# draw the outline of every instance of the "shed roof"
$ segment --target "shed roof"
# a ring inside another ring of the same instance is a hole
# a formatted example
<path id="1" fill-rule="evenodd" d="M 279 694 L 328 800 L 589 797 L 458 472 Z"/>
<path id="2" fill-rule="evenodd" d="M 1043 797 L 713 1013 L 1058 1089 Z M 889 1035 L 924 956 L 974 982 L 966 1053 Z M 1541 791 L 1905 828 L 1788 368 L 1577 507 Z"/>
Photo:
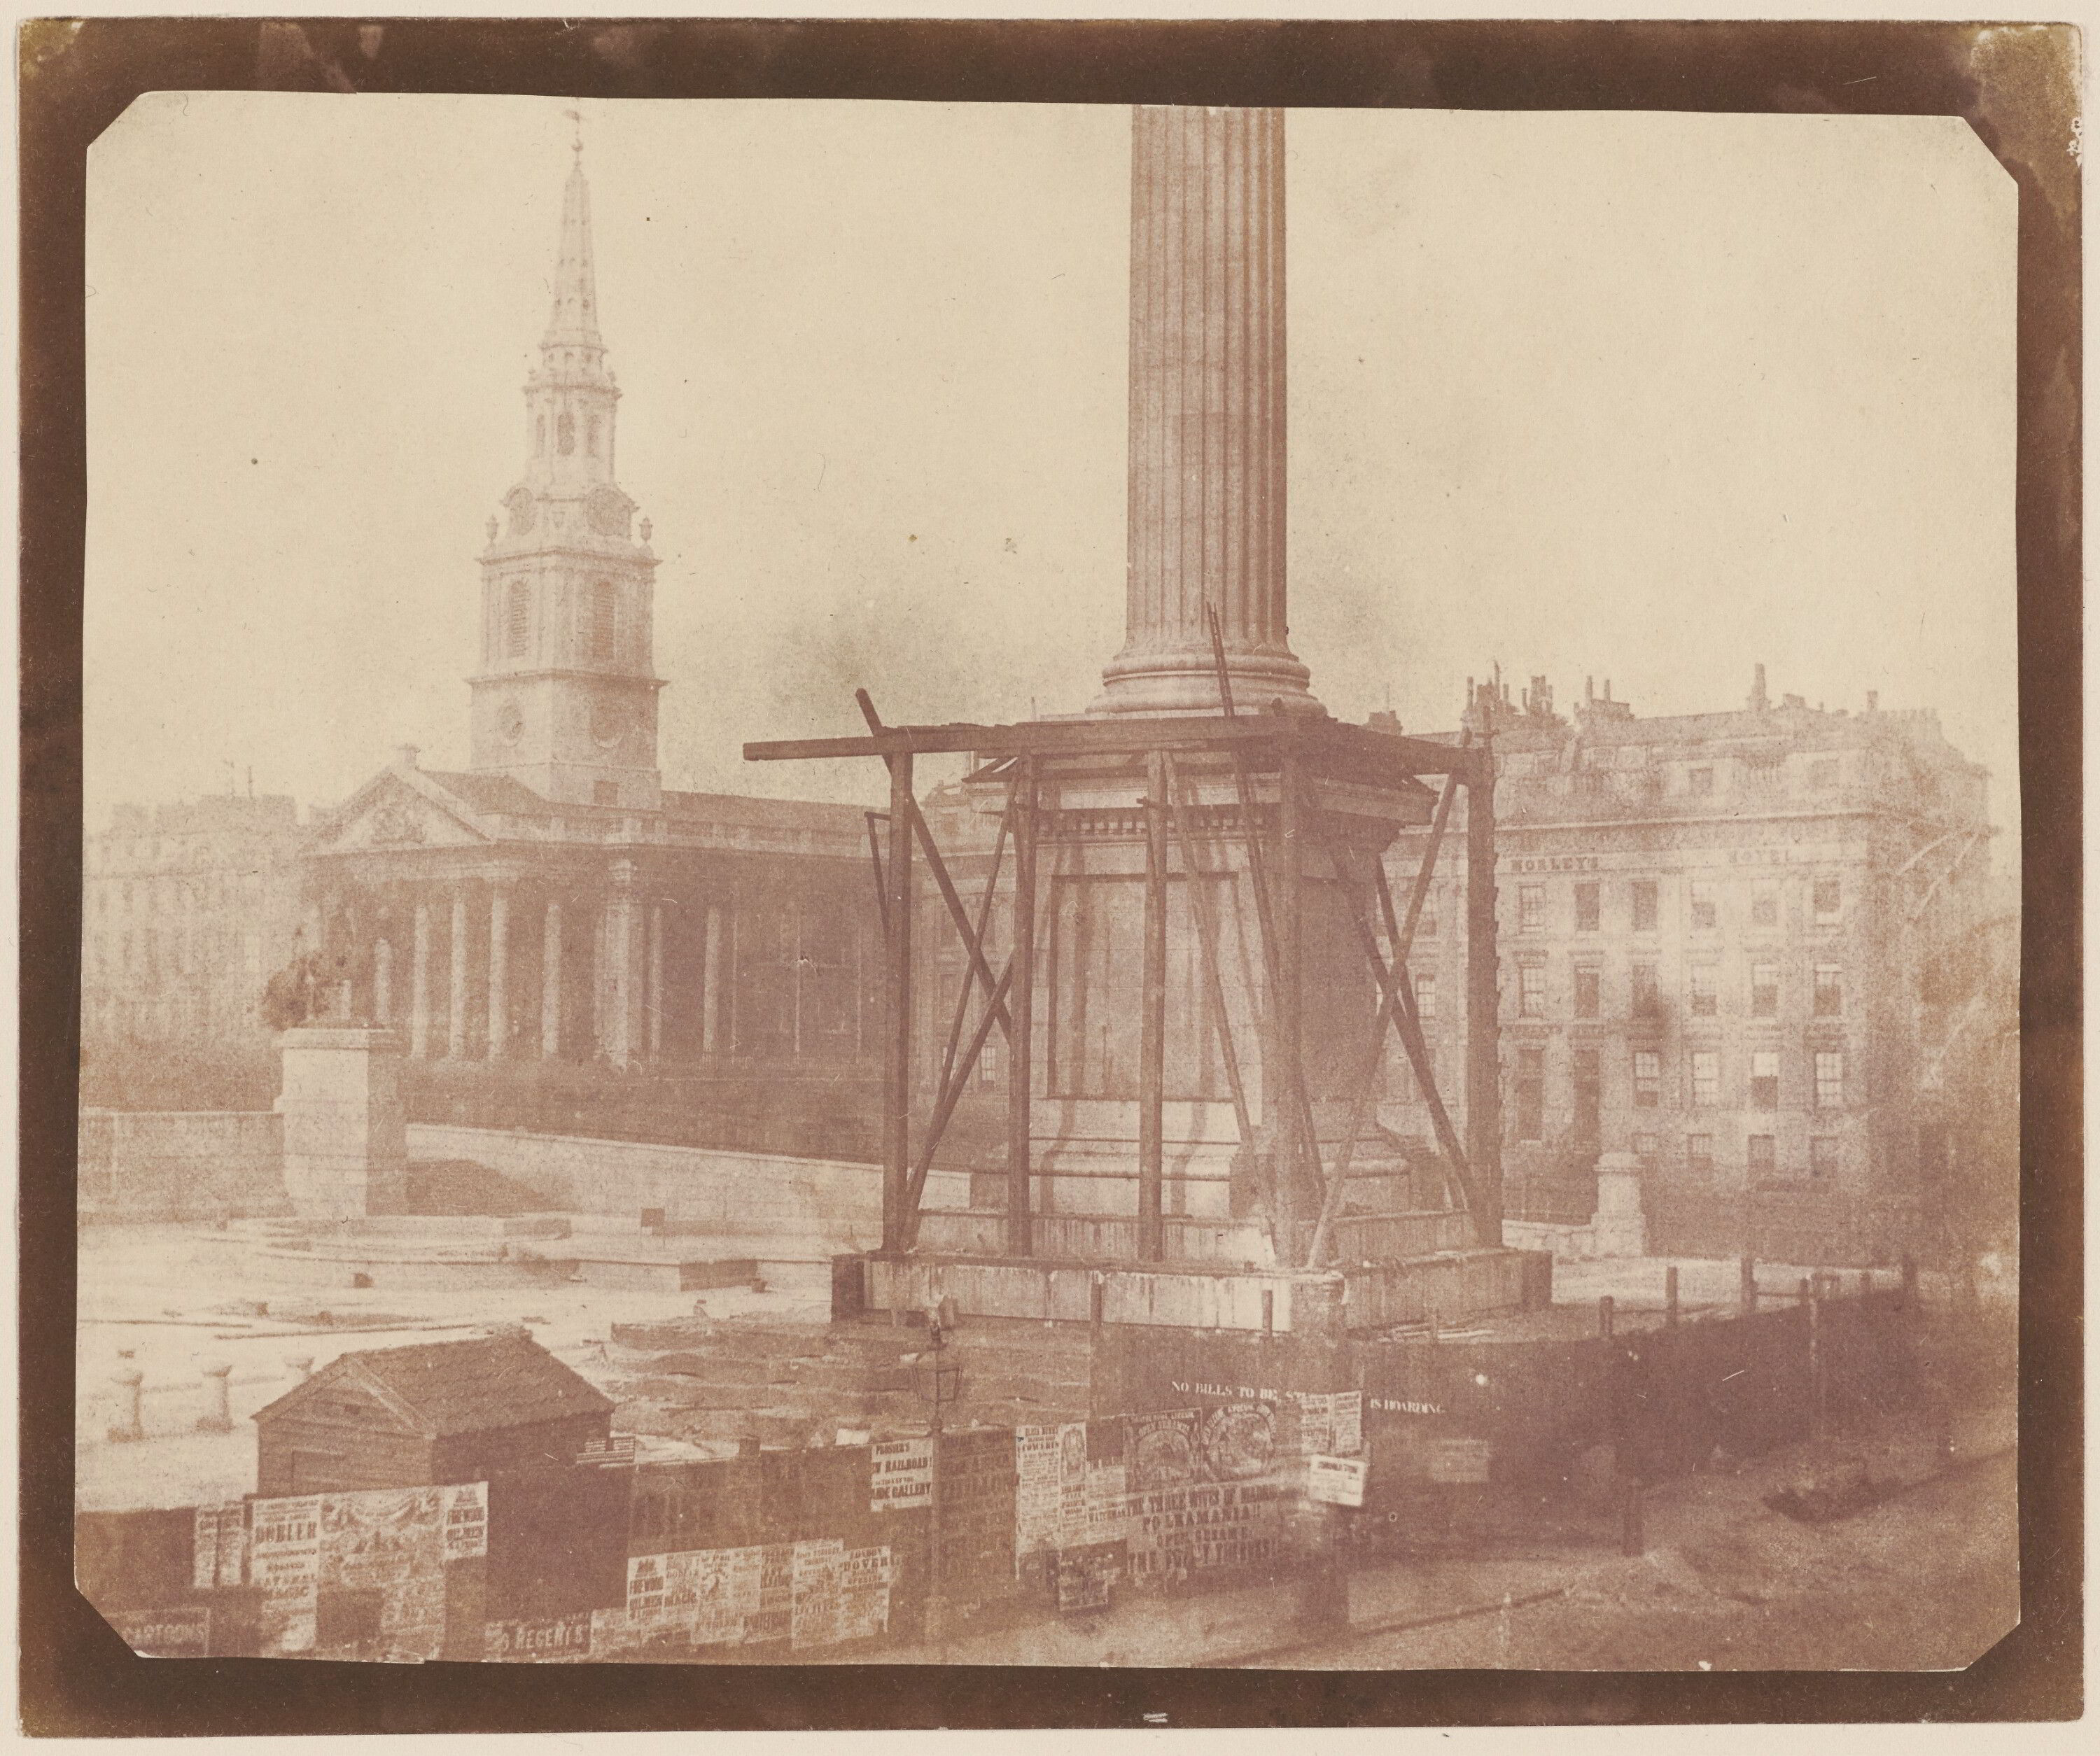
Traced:
<path id="1" fill-rule="evenodd" d="M 323 1386 L 360 1382 L 379 1393 L 427 1434 L 442 1437 L 608 1412 L 615 1405 L 609 1398 L 527 1335 L 512 1335 L 349 1352 L 255 1414 L 258 1423 L 285 1410 Z"/>

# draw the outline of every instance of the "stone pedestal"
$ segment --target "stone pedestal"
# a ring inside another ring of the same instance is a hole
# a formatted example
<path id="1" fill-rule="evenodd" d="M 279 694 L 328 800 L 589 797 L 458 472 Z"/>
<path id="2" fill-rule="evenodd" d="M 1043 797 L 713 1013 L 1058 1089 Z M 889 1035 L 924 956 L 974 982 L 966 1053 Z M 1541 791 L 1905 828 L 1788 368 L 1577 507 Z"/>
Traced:
<path id="1" fill-rule="evenodd" d="M 1639 1158 L 1630 1153 L 1606 1153 L 1598 1160 L 1596 1207 L 1590 1226 L 1593 1255 L 1600 1257 L 1639 1257 L 1647 1255 Z"/>
<path id="2" fill-rule="evenodd" d="M 285 1189 L 296 1214 L 304 1219 L 343 1222 L 403 1209 L 406 1182 L 405 1114 L 399 1083 L 404 1043 L 393 1031 L 348 1026 L 324 1026 L 290 1030 L 279 1039 L 284 1083 L 277 1106 L 283 1117 Z"/>

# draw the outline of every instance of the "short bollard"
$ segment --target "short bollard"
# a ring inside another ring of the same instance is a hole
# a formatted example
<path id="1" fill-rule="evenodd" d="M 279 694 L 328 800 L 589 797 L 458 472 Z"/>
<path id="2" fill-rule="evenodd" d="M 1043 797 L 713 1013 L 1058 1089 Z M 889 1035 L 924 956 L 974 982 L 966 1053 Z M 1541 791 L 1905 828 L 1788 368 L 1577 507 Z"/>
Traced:
<path id="1" fill-rule="evenodd" d="M 122 1369 L 113 1374 L 113 1381 L 119 1388 L 118 1422 L 108 1429 L 108 1437 L 112 1441 L 126 1442 L 141 1441 L 145 1437 L 142 1418 L 143 1371 L 135 1366 Z"/>
<path id="2" fill-rule="evenodd" d="M 196 1423 L 198 1431 L 219 1432 L 232 1432 L 229 1387 L 232 1362 L 219 1361 L 207 1363 L 201 1368 L 205 1392 L 205 1410 Z"/>

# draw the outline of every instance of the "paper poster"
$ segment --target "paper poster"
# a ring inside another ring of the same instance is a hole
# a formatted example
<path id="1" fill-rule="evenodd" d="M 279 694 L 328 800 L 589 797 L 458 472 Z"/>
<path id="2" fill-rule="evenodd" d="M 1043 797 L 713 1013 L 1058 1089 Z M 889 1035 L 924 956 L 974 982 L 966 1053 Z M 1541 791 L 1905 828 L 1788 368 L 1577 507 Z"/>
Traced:
<path id="1" fill-rule="evenodd" d="M 210 1652 L 210 1610 L 204 1606 L 146 1610 L 114 1609 L 105 1613 L 112 1626 L 133 1651 L 148 1657 L 207 1657 Z"/>
<path id="2" fill-rule="evenodd" d="M 1314 1502 L 1352 1507 L 1362 1506 L 1367 1467 L 1365 1459 L 1315 1455 L 1308 1458 L 1307 1496 Z"/>
<path id="3" fill-rule="evenodd" d="M 791 1630 L 792 1644 L 796 1650 L 834 1644 L 842 1639 L 845 1551 L 824 1551 L 797 1544 L 793 1558 Z"/>
<path id="4" fill-rule="evenodd" d="M 320 1577 L 332 1586 L 374 1588 L 380 1593 L 379 1645 L 388 1655 L 435 1659 L 443 1644 L 445 1615 L 444 1567 L 451 1488 L 434 1486 L 342 1493 L 322 1496 Z"/>
<path id="5" fill-rule="evenodd" d="M 1124 1452 L 1132 1491 L 1181 1486 L 1196 1479 L 1200 1416 L 1194 1410 L 1180 1410 L 1130 1417 L 1126 1420 Z"/>
<path id="6" fill-rule="evenodd" d="M 1271 1483 L 1199 1484 L 1184 1488 L 1136 1493 L 1131 1494 L 1130 1570 L 1133 1577 L 1170 1577 L 1275 1560 L 1284 1550 L 1287 1534 L 1286 1514 L 1299 1498 L 1296 1489 Z"/>
<path id="7" fill-rule="evenodd" d="M 1362 1393 L 1353 1391 L 1333 1393 L 1301 1393 L 1295 1397 L 1299 1423 L 1297 1449 L 1301 1455 L 1349 1456 L 1361 1449 Z"/>
<path id="8" fill-rule="evenodd" d="M 1026 1427 L 1017 1430 L 1015 1439 L 1017 1478 L 1015 1521 L 1017 1564 L 1023 1556 L 1062 1546 L 1068 1512 L 1074 1501 L 1083 1520 L 1085 1450 L 1085 1430 L 1083 1423 L 1057 1427 Z M 1068 1498 L 1067 1487 L 1075 1467 L 1078 1473 L 1075 1493 Z"/>
<path id="9" fill-rule="evenodd" d="M 259 1625 L 261 1656 L 278 1656 L 310 1650 L 315 1643 L 320 1558 L 323 1497 L 318 1495 L 256 1501 L 252 1503 L 249 1557 L 249 1581 L 261 1589 Z"/>
<path id="10" fill-rule="evenodd" d="M 1268 1472 L 1276 1458 L 1276 1406 L 1268 1402 L 1242 1402 L 1204 1411 L 1201 1416 L 1199 1457 L 1202 1473 L 1209 1479 L 1221 1481 L 1249 1480 Z"/>
<path id="11" fill-rule="evenodd" d="M 443 1560 L 449 1562 L 486 1556 L 487 1551 L 488 1522 L 487 1485 L 483 1483 L 453 1485 L 445 1489 Z"/>
<path id="12" fill-rule="evenodd" d="M 871 1447 L 871 1507 L 876 1511 L 930 1505 L 933 1498 L 933 1440 L 928 1437 L 876 1443 Z"/>
<path id="13" fill-rule="evenodd" d="M 1127 1536 L 1128 1523 L 1127 1467 L 1124 1463 L 1089 1463 L 1086 1481 L 1087 1516 L 1083 1531 L 1074 1546 L 1118 1542 Z"/>
<path id="14" fill-rule="evenodd" d="M 840 1639 L 848 1641 L 879 1637 L 887 1630 L 893 1573 L 892 1551 L 886 1546 L 850 1551 L 845 1555 L 840 1575 Z"/>
<path id="15" fill-rule="evenodd" d="M 197 1589 L 236 1587 L 244 1583 L 248 1508 L 244 1503 L 236 1502 L 222 1505 L 198 1507 L 194 1513 L 193 1586 Z"/>
<path id="16" fill-rule="evenodd" d="M 591 1652 L 593 1616 L 591 1612 L 580 1612 L 567 1616 L 545 1620 L 492 1621 L 486 1624 L 483 1656 L 486 1660 L 516 1662 L 561 1662 L 586 1659 Z"/>

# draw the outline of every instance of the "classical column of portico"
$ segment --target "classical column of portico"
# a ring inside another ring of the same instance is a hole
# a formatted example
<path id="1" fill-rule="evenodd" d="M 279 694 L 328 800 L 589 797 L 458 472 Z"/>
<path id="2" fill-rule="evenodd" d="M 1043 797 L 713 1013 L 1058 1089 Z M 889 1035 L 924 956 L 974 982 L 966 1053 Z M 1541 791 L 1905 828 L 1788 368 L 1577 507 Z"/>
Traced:
<path id="1" fill-rule="evenodd" d="M 413 904 L 411 985 L 410 1054 L 414 1059 L 426 1059 L 430 1054 L 430 1007 L 431 908 L 428 899 L 419 897 Z"/>
<path id="2" fill-rule="evenodd" d="M 1283 113 L 1279 110 L 1137 106 L 1133 118 L 1127 643 L 1106 668 L 1094 713 L 1212 713 L 1221 708 L 1210 616 L 1215 611 L 1237 711 L 1257 711 L 1272 703 L 1316 711 L 1307 668 L 1289 650 L 1286 609 L 1286 426 Z"/>
<path id="3" fill-rule="evenodd" d="M 633 862 L 624 859 L 613 863 L 599 939 L 598 1010 L 600 1035 L 599 1045 L 607 1059 L 621 1068 L 637 1065 L 646 1044 L 646 1031 L 643 1012 L 646 974 L 646 933 L 642 905 L 636 893 L 638 868 Z"/>
<path id="4" fill-rule="evenodd" d="M 466 1057 L 470 998 L 470 968 L 468 955 L 469 908 L 465 882 L 458 880 L 453 886 L 451 902 L 449 955 L 449 1013 L 448 1022 L 448 1057 L 455 1061 Z"/>
<path id="5" fill-rule="evenodd" d="M 506 1056 L 510 1048 L 509 954 L 510 900 L 514 878 L 509 873 L 493 876 L 490 885 L 487 1031 L 488 1052 L 492 1060 Z"/>
<path id="6" fill-rule="evenodd" d="M 718 903 L 710 903 L 706 907 L 702 978 L 702 1053 L 710 1057 L 723 1050 L 724 1009 L 722 1004 L 722 986 L 724 925 L 723 910 Z"/>
<path id="7" fill-rule="evenodd" d="M 377 940 L 373 950 L 373 1022 L 383 1026 L 391 1023 L 393 1013 L 393 946 L 390 939 L 382 937 Z"/>
<path id="8" fill-rule="evenodd" d="M 663 1050 L 664 942 L 667 923 L 667 905 L 659 899 L 650 905 L 646 1007 L 647 1052 L 651 1061 L 661 1060 Z"/>
<path id="9" fill-rule="evenodd" d="M 549 898 L 545 904 L 543 928 L 540 1014 L 540 1052 L 543 1060 L 553 1061 L 558 1057 L 562 1046 L 562 1022 L 563 942 L 562 905 L 558 898 Z"/>

